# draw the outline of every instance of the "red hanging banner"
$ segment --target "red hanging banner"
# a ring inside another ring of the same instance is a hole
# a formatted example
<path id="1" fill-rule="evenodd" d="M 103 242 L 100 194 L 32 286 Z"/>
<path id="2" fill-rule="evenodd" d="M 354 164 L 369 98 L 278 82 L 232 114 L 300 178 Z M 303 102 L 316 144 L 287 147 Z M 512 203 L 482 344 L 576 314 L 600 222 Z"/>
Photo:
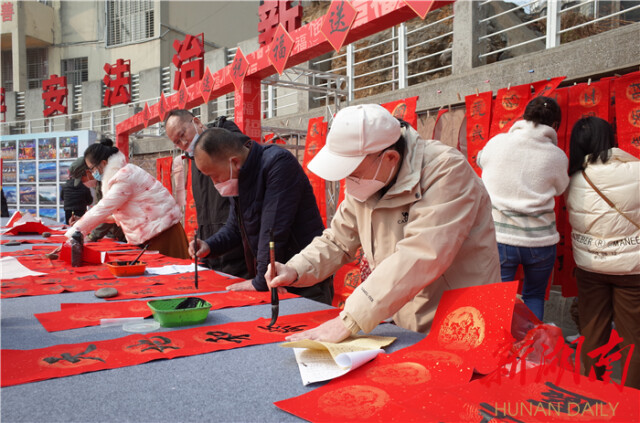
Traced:
<path id="1" fill-rule="evenodd" d="M 190 240 L 192 241 L 193 235 L 198 228 L 197 215 L 194 197 L 192 187 L 192 172 L 191 159 L 188 159 L 187 173 L 186 190 L 186 202 L 184 216 L 184 230 Z"/>
<path id="2" fill-rule="evenodd" d="M 616 95 L 616 109 L 617 137 L 619 148 L 639 158 L 640 158 L 640 70 L 626 75 L 615 80 L 614 84 Z"/>
<path id="3" fill-rule="evenodd" d="M 498 91 L 493 107 L 491 121 L 490 138 L 501 133 L 506 133 L 517 120 L 523 116 L 525 108 L 531 97 L 531 89 L 529 84 L 526 84 L 508 88 L 503 88 Z"/>
<path id="4" fill-rule="evenodd" d="M 286 63 L 293 49 L 294 41 L 282 24 L 279 24 L 272 41 L 269 49 L 268 58 L 278 73 L 282 74 L 286 67 Z"/>
<path id="5" fill-rule="evenodd" d="M 466 140 L 467 138 L 467 158 L 469 162 L 478 175 L 481 176 L 481 170 L 477 164 L 477 153 L 482 150 L 488 141 L 491 122 L 492 103 L 493 99 L 491 91 L 465 97 L 467 130 Z"/>
<path id="6" fill-rule="evenodd" d="M 417 129 L 417 114 L 416 112 L 418 96 L 414 96 L 416 97 L 412 97 L 382 104 L 380 105 L 388 110 L 394 117 L 399 118 L 407 122 L 415 129 Z"/>
<path id="7" fill-rule="evenodd" d="M 173 161 L 173 157 L 165 157 L 156 159 L 156 172 L 157 178 L 162 184 L 169 192 L 173 194 L 171 177 L 171 172 Z"/>
<path id="8" fill-rule="evenodd" d="M 327 213 L 325 180 L 308 170 L 308 164 L 325 145 L 328 125 L 328 123 L 323 122 L 324 116 L 309 119 L 308 128 L 305 144 L 305 148 L 303 160 L 303 168 L 312 186 L 315 198 L 325 227 L 327 226 Z"/>
<path id="9" fill-rule="evenodd" d="M 331 309 L 308 313 L 280 316 L 277 325 L 268 326 L 270 319 L 264 318 L 247 322 L 235 322 L 212 326 L 203 326 L 187 329 L 138 335 L 133 335 L 111 340 L 62 345 L 30 350 L 0 350 L 1 361 L 12 365 L 2 365 L 0 381 L 2 387 L 108 369 L 126 367 L 160 359 L 168 359 L 250 346 L 284 341 L 289 334 L 310 329 L 336 316 L 340 310 Z"/>
<path id="10" fill-rule="evenodd" d="M 579 84 L 569 87 L 569 92 L 567 126 L 567 133 L 569 137 L 575 122 L 584 117 L 593 116 L 599 117 L 605 120 L 609 121 L 609 111 L 610 107 L 609 102 L 610 95 L 609 91 L 610 87 L 610 80 L 605 80 L 596 82 Z"/>

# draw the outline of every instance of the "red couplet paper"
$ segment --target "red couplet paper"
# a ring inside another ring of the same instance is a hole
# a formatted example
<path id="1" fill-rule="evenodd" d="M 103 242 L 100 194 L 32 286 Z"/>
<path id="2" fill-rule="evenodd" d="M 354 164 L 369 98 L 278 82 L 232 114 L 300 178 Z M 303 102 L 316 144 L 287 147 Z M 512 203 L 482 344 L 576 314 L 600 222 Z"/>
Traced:
<path id="1" fill-rule="evenodd" d="M 479 151 L 481 151 L 489 140 L 492 108 L 492 92 L 489 91 L 465 97 L 466 113 L 466 120 L 467 124 L 466 131 L 468 162 L 480 177 L 481 171 L 477 164 L 477 156 Z"/>
<path id="2" fill-rule="evenodd" d="M 492 118 L 490 133 L 490 137 L 507 132 L 515 122 L 523 116 L 525 108 L 531 97 L 531 89 L 529 83 L 509 88 L 503 88 L 498 91 L 493 107 Z"/>
<path id="3" fill-rule="evenodd" d="M 614 84 L 616 95 L 616 110 L 617 136 L 619 148 L 639 158 L 640 158 L 640 70 L 626 75 L 616 79 Z"/>
<path id="4" fill-rule="evenodd" d="M 303 160 L 303 168 L 312 186 L 314 194 L 323 221 L 327 226 L 327 216 L 325 180 L 308 170 L 308 164 L 325 145 L 327 133 L 328 123 L 323 121 L 324 117 L 320 116 L 309 120 Z"/>
<path id="5" fill-rule="evenodd" d="M 417 114 L 416 112 L 418 96 L 417 96 L 407 98 L 387 103 L 381 104 L 381 106 L 388 110 L 394 117 L 399 118 L 407 122 L 415 129 L 417 129 Z"/>
<path id="6" fill-rule="evenodd" d="M 44 232 L 52 232 L 52 230 L 40 222 L 33 221 L 27 222 L 14 226 L 10 229 L 5 232 L 4 235 L 17 235 L 23 233 L 36 233 L 41 234 Z"/>
<path id="7" fill-rule="evenodd" d="M 34 315 L 48 332 L 52 332 L 77 328 L 100 325 L 100 320 L 105 318 L 148 317 L 153 314 L 145 301 L 138 300 L 134 301 L 123 301 L 108 303 L 85 303 L 61 304 L 61 310 L 56 312 L 40 313 Z M 201 295 L 197 297 L 209 302 L 212 306 L 211 310 L 235 307 L 241 307 L 266 303 L 270 302 L 270 292 L 238 292 L 232 291 L 230 292 Z M 294 294 L 288 293 L 280 296 L 280 300 L 299 297 Z"/>
<path id="8" fill-rule="evenodd" d="M 139 335 L 133 335 L 111 340 L 60 345 L 40 349 L 26 350 L 1 350 L 0 355 L 1 361 L 12 365 L 2 365 L 0 383 L 2 387 L 102 370 L 136 365 L 159 359 L 168 359 L 267 343 L 282 342 L 289 334 L 309 329 L 338 315 L 339 310 L 332 309 L 302 314 L 280 316 L 277 325 L 269 327 L 269 318 L 246 322 L 236 322 L 212 326 L 203 326 L 187 329 Z"/>
<path id="9" fill-rule="evenodd" d="M 584 117 L 595 116 L 603 119 L 609 121 L 610 80 L 602 80 L 597 82 L 580 84 L 569 87 L 568 114 L 567 121 L 568 125 L 566 133 L 570 134 L 575 122 Z"/>
<path id="10" fill-rule="evenodd" d="M 157 178 L 168 191 L 172 194 L 171 171 L 173 161 L 173 157 L 164 157 L 156 159 L 156 172 Z"/>
<path id="11" fill-rule="evenodd" d="M 52 236 L 48 238 L 32 239 L 19 239 L 20 243 L 25 244 L 51 244 L 49 243 L 57 244 L 61 244 L 65 242 L 67 238 L 63 236 Z M 5 244 L 12 241 L 11 239 L 3 239 L 0 244 Z M 45 247 L 50 250 L 52 247 Z"/>

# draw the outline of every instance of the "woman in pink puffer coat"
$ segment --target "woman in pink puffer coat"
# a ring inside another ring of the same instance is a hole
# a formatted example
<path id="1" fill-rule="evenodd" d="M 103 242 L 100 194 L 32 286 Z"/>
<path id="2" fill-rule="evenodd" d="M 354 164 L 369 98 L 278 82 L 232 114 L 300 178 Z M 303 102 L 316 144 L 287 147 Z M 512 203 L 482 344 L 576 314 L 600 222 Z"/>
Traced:
<path id="1" fill-rule="evenodd" d="M 102 181 L 103 198 L 67 231 L 66 236 L 70 237 L 78 230 L 85 236 L 101 223 L 113 221 L 121 227 L 129 244 L 148 244 L 149 250 L 156 250 L 165 255 L 178 258 L 189 258 L 187 239 L 181 223 L 182 213 L 174 198 L 161 183 L 140 167 L 126 162 L 125 156 L 115 147 L 109 138 L 88 147 L 84 154 L 85 162 L 96 180 Z"/>

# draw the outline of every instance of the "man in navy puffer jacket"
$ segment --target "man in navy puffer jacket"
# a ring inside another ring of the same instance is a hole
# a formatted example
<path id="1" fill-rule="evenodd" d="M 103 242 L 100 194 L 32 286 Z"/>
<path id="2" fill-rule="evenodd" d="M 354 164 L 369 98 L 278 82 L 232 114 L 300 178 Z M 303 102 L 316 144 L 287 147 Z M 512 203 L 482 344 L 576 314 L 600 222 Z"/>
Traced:
<path id="1" fill-rule="evenodd" d="M 253 279 L 228 286 L 228 290 L 247 290 L 268 291 L 264 276 L 270 259 L 269 254 L 270 233 L 273 229 L 276 261 L 285 262 L 309 244 L 313 238 L 320 235 L 324 228 L 311 185 L 297 159 L 288 151 L 275 145 L 262 146 L 245 135 L 220 128 L 212 128 L 205 131 L 198 139 L 194 151 L 196 165 L 203 174 L 209 176 L 222 196 L 230 197 L 231 203 L 229 217 L 224 227 L 211 237 L 198 244 L 197 253 L 199 257 L 222 254 L 237 245 L 243 245 L 248 269 Z M 303 288 L 287 287 L 287 291 L 330 305 L 333 295 L 332 281 L 328 279 L 318 285 Z M 195 247 L 192 241 L 189 252 L 194 255 Z"/>

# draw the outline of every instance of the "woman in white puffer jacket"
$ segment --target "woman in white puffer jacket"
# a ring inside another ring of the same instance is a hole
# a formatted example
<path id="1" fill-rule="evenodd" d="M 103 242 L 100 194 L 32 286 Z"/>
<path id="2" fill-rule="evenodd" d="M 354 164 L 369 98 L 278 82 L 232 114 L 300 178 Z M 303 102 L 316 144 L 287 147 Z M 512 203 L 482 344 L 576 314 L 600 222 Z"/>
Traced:
<path id="1" fill-rule="evenodd" d="M 601 379 L 605 371 L 605 367 L 593 367 L 599 357 L 590 358 L 587 353 L 608 343 L 611 332 L 611 321 L 615 323 L 616 330 L 624 340 L 620 347 L 624 357 L 620 362 L 625 366 L 627 346 L 634 343 L 635 347 L 627 372 L 626 385 L 640 389 L 640 226 L 640 159 L 616 147 L 612 128 L 604 119 L 589 117 L 578 120 L 573 128 L 571 136 L 569 171 L 571 178 L 566 200 L 572 231 L 572 243 L 578 289 L 578 308 L 581 333 L 584 337 L 582 348 L 583 373 L 588 376 L 592 370 Z"/>
<path id="2" fill-rule="evenodd" d="M 122 229 L 129 244 L 148 244 L 149 250 L 157 250 L 162 254 L 177 258 L 189 258 L 187 238 L 181 223 L 182 213 L 174 198 L 164 186 L 143 169 L 132 164 L 127 164 L 125 156 L 114 146 L 112 140 L 107 139 L 88 147 L 84 154 L 84 160 L 95 179 L 102 182 L 103 198 L 67 231 L 66 236 L 70 237 L 78 230 L 86 236 L 98 225 L 113 219 Z"/>

